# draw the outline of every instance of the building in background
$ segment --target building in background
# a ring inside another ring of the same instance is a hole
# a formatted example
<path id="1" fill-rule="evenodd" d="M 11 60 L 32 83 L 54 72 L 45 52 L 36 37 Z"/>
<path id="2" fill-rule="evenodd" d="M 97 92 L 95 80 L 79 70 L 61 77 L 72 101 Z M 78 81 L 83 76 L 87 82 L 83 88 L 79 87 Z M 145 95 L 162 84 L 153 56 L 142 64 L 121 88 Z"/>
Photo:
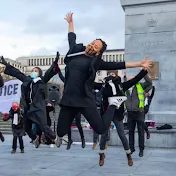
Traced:
<path id="1" fill-rule="evenodd" d="M 36 66 L 40 67 L 43 71 L 43 73 L 46 72 L 46 71 L 54 61 L 56 56 L 54 55 L 51 55 L 47 56 L 38 56 L 20 57 L 15 60 L 22 65 L 25 69 L 26 74 L 29 74 L 34 67 Z M 124 49 L 113 49 L 111 50 L 106 50 L 106 52 L 104 52 L 102 59 L 107 62 L 117 62 L 124 61 Z M 107 71 L 99 71 L 97 74 L 96 80 L 94 81 L 98 82 L 102 80 L 103 78 L 107 76 Z M 60 67 L 63 74 L 64 76 L 65 74 L 65 72 L 64 55 L 61 55 L 60 58 Z M 59 79 L 58 75 L 55 75 L 50 81 L 49 83 L 59 84 L 63 84 L 61 80 Z M 119 71 L 119 75 L 121 75 L 122 71 Z"/>

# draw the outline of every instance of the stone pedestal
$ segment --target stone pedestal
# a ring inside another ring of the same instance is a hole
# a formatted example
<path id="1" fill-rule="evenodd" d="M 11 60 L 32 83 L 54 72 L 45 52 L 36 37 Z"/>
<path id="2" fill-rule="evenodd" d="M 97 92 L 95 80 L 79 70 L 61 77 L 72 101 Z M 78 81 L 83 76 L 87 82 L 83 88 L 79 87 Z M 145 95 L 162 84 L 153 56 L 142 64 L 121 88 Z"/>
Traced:
<path id="1" fill-rule="evenodd" d="M 152 119 L 159 123 L 163 123 L 176 124 L 176 1 L 174 0 L 121 0 L 121 4 L 125 12 L 125 61 L 139 61 L 147 54 L 149 55 L 149 59 L 159 62 L 159 79 L 153 82 L 156 88 L 156 92 L 152 103 L 149 115 L 149 119 Z M 137 74 L 138 70 L 136 69 L 127 69 L 128 76 Z"/>

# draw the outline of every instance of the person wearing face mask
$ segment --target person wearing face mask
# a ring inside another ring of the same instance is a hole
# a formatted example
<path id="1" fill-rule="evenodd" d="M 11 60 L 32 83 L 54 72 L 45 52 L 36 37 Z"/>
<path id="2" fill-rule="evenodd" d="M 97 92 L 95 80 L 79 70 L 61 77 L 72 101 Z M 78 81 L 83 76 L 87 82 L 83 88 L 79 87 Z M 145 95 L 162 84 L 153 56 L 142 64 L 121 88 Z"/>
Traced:
<path id="1" fill-rule="evenodd" d="M 97 109 L 96 104 L 92 90 L 93 88 L 93 83 L 95 79 L 96 73 L 99 70 L 103 70 L 122 69 L 136 67 L 150 67 L 153 61 L 149 61 L 144 58 L 142 62 L 134 62 L 130 63 L 120 62 L 105 62 L 101 59 L 104 51 L 106 50 L 107 44 L 101 39 L 97 39 L 92 42 L 86 47 L 82 44 L 76 44 L 76 35 L 74 32 L 74 26 L 72 17 L 73 13 L 68 13 L 65 19 L 69 25 L 68 42 L 69 40 L 69 50 L 64 60 L 66 65 L 65 72 L 65 80 L 63 96 L 60 102 L 61 109 L 60 112 L 57 125 L 57 135 L 61 138 L 68 133 L 69 129 L 74 118 L 77 113 L 81 113 L 86 119 L 95 132 L 99 134 L 103 134 L 109 127 L 115 111 L 117 106 L 119 105 L 118 97 L 109 97 L 109 102 L 110 106 L 107 112 L 101 117 Z"/>
<path id="2" fill-rule="evenodd" d="M 108 97 L 113 94 L 114 95 L 123 96 L 125 95 L 125 91 L 127 90 L 134 85 L 144 77 L 147 73 L 147 72 L 144 68 L 138 75 L 129 81 L 123 83 L 122 84 L 121 79 L 118 75 L 118 72 L 114 70 L 108 71 L 108 76 L 106 79 L 106 84 L 105 88 L 103 92 L 103 99 L 104 109 L 108 109 L 109 104 L 108 101 Z M 127 157 L 129 167 L 133 165 L 133 161 L 131 156 L 131 152 L 129 146 L 128 141 L 125 135 L 124 130 L 123 117 L 124 119 L 124 103 L 121 104 L 121 105 L 115 112 L 112 120 L 116 127 L 117 131 L 117 132 L 122 143 Z M 100 156 L 99 161 L 99 165 L 102 166 L 104 165 L 105 154 L 106 144 L 106 140 L 108 133 L 108 131 L 101 136 L 100 148 L 100 152 L 99 154 Z M 95 83 L 95 87 L 99 89 L 101 88 L 102 84 L 100 83 Z"/>
<path id="3" fill-rule="evenodd" d="M 0 73 L 0 88 L 3 87 L 4 83 L 3 79 L 1 75 L 1 70 Z M 0 139 L 3 143 L 5 139 L 1 131 L 0 132 Z M 0 68 L 1 68 L 1 67 L 0 66 Z"/>
<path id="4" fill-rule="evenodd" d="M 20 108 L 18 103 L 17 102 L 13 102 L 12 105 L 11 110 L 10 108 L 9 114 L 4 114 L 4 119 L 2 120 L 7 121 L 10 119 L 12 120 L 12 125 L 13 137 L 12 148 L 12 152 L 11 152 L 12 154 L 16 153 L 17 145 L 17 138 L 18 138 L 20 146 L 21 152 L 22 153 L 24 153 L 24 150 L 23 137 L 25 133 L 24 128 L 23 122 L 24 124 L 23 117 L 23 116 Z"/>
<path id="5" fill-rule="evenodd" d="M 36 148 L 38 148 L 40 144 L 39 141 L 39 137 L 32 132 L 32 124 L 35 123 L 44 134 L 50 138 L 55 143 L 58 148 L 59 144 L 60 146 L 59 139 L 57 136 L 50 128 L 47 124 L 46 104 L 45 101 L 45 89 L 46 83 L 58 72 L 55 72 L 55 68 L 57 67 L 57 63 L 59 58 L 59 53 L 57 53 L 56 59 L 51 66 L 45 73 L 43 77 L 42 74 L 42 70 L 38 67 L 33 68 L 31 73 L 30 76 L 27 76 L 14 67 L 7 63 L 3 57 L 1 57 L 1 63 L 5 65 L 6 67 L 4 73 L 11 76 L 15 77 L 24 83 L 22 84 L 21 88 L 22 98 L 22 102 L 24 110 L 24 118 L 25 130 L 29 136 L 34 142 Z"/>

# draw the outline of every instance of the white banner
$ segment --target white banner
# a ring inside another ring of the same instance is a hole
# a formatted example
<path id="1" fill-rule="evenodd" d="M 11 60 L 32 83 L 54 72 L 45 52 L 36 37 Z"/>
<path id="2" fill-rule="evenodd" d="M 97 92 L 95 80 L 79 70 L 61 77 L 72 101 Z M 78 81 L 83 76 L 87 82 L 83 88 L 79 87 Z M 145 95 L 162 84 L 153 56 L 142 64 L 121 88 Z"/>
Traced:
<path id="1" fill-rule="evenodd" d="M 3 113 L 8 113 L 10 109 L 12 106 L 12 104 L 14 101 L 20 103 L 21 91 L 21 86 L 22 82 L 18 80 L 10 80 L 12 81 L 5 82 L 3 87 L 1 88 L 0 89 L 0 112 Z"/>

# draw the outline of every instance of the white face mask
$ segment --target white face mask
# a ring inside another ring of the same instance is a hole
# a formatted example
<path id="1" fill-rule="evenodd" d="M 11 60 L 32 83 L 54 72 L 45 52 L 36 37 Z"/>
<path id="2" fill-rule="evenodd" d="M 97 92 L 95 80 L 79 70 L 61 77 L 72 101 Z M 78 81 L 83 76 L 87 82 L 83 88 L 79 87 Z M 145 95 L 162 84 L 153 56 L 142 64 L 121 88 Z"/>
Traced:
<path id="1" fill-rule="evenodd" d="M 31 72 L 30 76 L 33 80 L 34 79 L 38 77 L 38 73 L 36 72 Z"/>

